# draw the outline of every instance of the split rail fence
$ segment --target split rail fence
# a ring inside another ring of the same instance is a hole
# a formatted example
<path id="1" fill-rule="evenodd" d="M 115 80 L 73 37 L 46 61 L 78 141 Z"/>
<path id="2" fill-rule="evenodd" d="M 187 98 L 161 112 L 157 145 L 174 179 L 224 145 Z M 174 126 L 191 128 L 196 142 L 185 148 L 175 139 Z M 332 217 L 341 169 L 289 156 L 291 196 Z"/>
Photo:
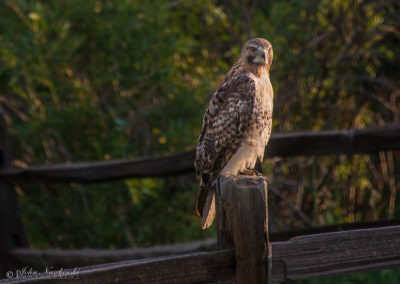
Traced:
<path id="1" fill-rule="evenodd" d="M 14 185 L 19 183 L 40 182 L 70 182 L 93 183 L 128 178 L 159 177 L 174 176 L 193 172 L 194 151 L 156 158 L 131 159 L 45 166 L 30 166 L 26 168 L 11 167 L 11 156 L 5 123 L 0 114 L 0 252 L 1 278 L 6 277 L 6 272 L 27 267 L 40 269 L 47 266 L 70 268 L 70 275 L 75 275 L 73 269 L 77 269 L 78 273 L 72 283 L 220 283 L 236 281 L 236 283 L 268 283 L 272 280 L 285 281 L 338 275 L 373 270 L 400 267 L 400 220 L 391 220 L 335 225 L 289 232 L 268 234 L 267 184 L 263 177 L 220 178 L 216 199 L 218 238 L 190 243 L 141 249 L 100 250 L 96 249 L 69 250 L 51 249 L 44 250 L 30 249 L 20 218 Z M 360 130 L 303 132 L 272 135 L 266 151 L 266 157 L 309 155 L 367 154 L 381 151 L 400 150 L 400 125 L 387 125 L 382 127 Z M 0 283 L 65 283 L 71 279 L 52 278 L 50 274 L 0 280 Z"/>

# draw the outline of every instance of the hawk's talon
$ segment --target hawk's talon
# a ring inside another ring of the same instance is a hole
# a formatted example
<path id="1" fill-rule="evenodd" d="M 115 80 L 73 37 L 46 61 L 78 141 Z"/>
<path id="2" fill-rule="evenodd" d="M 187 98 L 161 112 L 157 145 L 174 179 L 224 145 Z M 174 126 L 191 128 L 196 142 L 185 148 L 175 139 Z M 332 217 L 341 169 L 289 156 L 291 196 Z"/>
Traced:
<path id="1" fill-rule="evenodd" d="M 247 169 L 247 168 L 239 172 L 239 174 L 253 176 L 263 176 L 263 174 L 254 169 Z"/>

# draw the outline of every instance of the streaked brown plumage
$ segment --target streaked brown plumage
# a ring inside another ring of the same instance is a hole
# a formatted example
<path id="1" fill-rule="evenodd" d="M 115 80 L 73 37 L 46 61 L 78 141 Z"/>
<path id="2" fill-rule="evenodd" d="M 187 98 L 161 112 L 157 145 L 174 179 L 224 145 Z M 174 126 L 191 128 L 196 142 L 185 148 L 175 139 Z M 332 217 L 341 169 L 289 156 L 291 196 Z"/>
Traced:
<path id="1" fill-rule="evenodd" d="M 219 175 L 235 175 L 247 169 L 253 169 L 258 158 L 262 162 L 265 146 L 269 139 L 272 126 L 273 92 L 269 77 L 269 70 L 273 57 L 272 46 L 266 39 L 256 38 L 247 41 L 241 52 L 241 56 L 231 69 L 226 75 L 221 85 L 213 95 L 204 116 L 202 130 L 196 150 L 196 158 L 195 163 L 196 173 L 200 180 L 200 188 L 196 208 L 198 215 L 202 217 L 202 227 L 206 228 L 211 225 L 215 215 L 215 182 Z"/>

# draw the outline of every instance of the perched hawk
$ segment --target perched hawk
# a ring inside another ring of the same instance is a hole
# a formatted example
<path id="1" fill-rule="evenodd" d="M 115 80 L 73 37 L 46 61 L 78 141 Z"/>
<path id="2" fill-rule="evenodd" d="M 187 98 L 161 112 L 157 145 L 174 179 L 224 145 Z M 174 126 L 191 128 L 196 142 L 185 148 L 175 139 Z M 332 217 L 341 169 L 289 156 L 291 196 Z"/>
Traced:
<path id="1" fill-rule="evenodd" d="M 247 41 L 241 52 L 241 56 L 225 77 L 221 85 L 215 92 L 212 97 L 203 119 L 202 130 L 196 150 L 196 158 L 195 163 L 196 173 L 200 180 L 200 189 L 196 206 L 197 214 L 202 217 L 202 229 L 208 228 L 212 223 L 215 215 L 215 184 L 219 175 L 236 175 L 240 173 L 248 174 L 254 172 L 254 167 L 258 159 L 262 161 L 265 147 L 270 137 L 272 125 L 273 97 L 273 91 L 269 76 L 269 71 L 273 56 L 272 46 L 266 39 L 256 38 Z"/>

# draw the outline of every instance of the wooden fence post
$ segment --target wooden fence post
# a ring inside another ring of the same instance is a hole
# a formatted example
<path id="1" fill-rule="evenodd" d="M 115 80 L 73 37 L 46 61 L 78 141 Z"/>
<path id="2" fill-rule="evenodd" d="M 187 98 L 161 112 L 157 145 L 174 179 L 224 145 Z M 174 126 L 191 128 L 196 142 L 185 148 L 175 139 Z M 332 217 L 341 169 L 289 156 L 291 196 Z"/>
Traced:
<path id="1" fill-rule="evenodd" d="M 8 254 L 8 251 L 15 247 L 28 247 L 28 243 L 25 234 L 20 218 L 17 202 L 16 193 L 13 186 L 0 181 L 0 274 L 1 272 L 0 278 L 4 278 L 7 271 L 15 268 Z M 0 109 L 0 168 L 10 167 L 11 163 L 11 155 L 10 151 L 6 125 L 3 115 Z"/>
<path id="2" fill-rule="evenodd" d="M 235 177 L 219 177 L 216 195 L 217 227 L 218 232 L 217 239 L 219 249 L 235 248 L 236 264 L 236 284 L 251 283 L 271 283 L 271 249 L 268 237 L 268 227 L 267 184 L 265 177 L 255 176 L 239 176 Z"/>

